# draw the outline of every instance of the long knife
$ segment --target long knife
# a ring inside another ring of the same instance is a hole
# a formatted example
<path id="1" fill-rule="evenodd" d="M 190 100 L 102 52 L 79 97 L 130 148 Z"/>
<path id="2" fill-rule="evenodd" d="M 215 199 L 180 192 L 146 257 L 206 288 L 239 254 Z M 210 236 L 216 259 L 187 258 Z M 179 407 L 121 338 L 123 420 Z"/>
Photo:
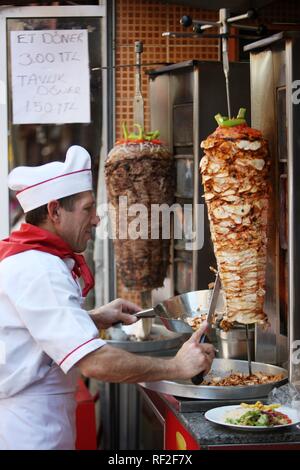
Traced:
<path id="1" fill-rule="evenodd" d="M 139 124 L 144 129 L 144 102 L 141 91 L 141 55 L 143 51 L 143 43 L 140 41 L 136 41 L 135 44 L 136 61 L 135 82 L 135 94 L 133 102 L 133 110 L 134 124 Z"/>
<path id="2" fill-rule="evenodd" d="M 210 302 L 207 316 L 206 320 L 211 327 L 212 323 L 217 304 L 218 298 L 220 291 L 221 287 L 221 283 L 219 275 L 219 273 L 217 273 L 213 290 L 210 300 Z M 191 379 L 194 385 L 198 385 L 202 383 L 204 376 L 203 372 L 195 376 Z M 207 337 L 206 334 L 203 334 L 200 339 L 200 343 L 204 343 L 205 342 Z"/>

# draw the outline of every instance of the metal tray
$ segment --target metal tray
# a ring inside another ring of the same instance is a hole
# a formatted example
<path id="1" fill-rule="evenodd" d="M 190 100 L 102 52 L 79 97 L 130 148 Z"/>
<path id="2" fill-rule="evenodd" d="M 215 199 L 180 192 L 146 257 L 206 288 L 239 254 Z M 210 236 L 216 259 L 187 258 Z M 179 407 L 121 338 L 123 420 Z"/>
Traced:
<path id="1" fill-rule="evenodd" d="M 122 341 L 112 340 L 106 340 L 106 342 L 112 346 L 123 349 L 130 352 L 144 354 L 142 353 L 147 353 L 163 351 L 180 347 L 184 341 L 189 337 L 185 334 L 175 333 L 168 330 L 162 325 L 157 325 L 153 324 L 151 330 L 151 335 L 152 339 L 143 341 L 134 341 L 126 340 Z"/>
<path id="2" fill-rule="evenodd" d="M 252 371 L 265 373 L 270 375 L 283 374 L 283 379 L 279 381 L 266 384 L 249 386 L 220 386 L 194 385 L 189 381 L 169 381 L 147 382 L 140 383 L 140 385 L 148 389 L 163 393 L 180 397 L 200 399 L 216 400 L 233 399 L 242 399 L 259 398 L 267 395 L 275 386 L 277 387 L 287 382 L 288 376 L 287 370 L 277 366 L 256 362 L 252 362 Z M 223 359 L 214 359 L 210 374 L 214 376 L 223 377 L 233 372 L 237 372 L 248 373 L 248 362 L 243 360 Z"/>

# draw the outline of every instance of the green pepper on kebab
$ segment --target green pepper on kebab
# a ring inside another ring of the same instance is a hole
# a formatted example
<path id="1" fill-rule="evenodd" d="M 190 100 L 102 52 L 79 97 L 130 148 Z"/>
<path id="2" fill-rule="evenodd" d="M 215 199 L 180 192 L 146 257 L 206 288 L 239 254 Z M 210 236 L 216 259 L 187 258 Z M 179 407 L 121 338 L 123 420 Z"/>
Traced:
<path id="1" fill-rule="evenodd" d="M 244 108 L 240 108 L 239 111 L 238 115 L 234 118 L 230 118 L 226 116 L 222 116 L 219 112 L 215 117 L 215 118 L 217 122 L 220 127 L 231 127 L 246 124 L 245 113 L 246 115 L 246 109 Z"/>

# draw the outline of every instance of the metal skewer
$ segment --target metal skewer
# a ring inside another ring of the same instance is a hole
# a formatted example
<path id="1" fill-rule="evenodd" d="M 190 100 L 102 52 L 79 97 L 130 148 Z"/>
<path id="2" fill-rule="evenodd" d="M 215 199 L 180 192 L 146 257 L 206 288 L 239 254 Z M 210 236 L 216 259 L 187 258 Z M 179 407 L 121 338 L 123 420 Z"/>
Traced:
<path id="1" fill-rule="evenodd" d="M 223 69 L 225 77 L 226 89 L 227 105 L 228 113 L 228 117 L 231 118 L 231 109 L 230 98 L 229 77 L 229 69 L 228 48 L 228 40 L 224 38 L 222 38 L 222 46 L 223 52 L 222 50 L 223 62 Z"/>
<path id="2" fill-rule="evenodd" d="M 190 16 L 184 15 L 179 22 L 185 27 L 193 26 L 193 33 L 171 32 L 166 32 L 162 33 L 163 36 L 174 37 L 219 37 L 222 41 L 222 55 L 223 69 L 225 77 L 226 91 L 227 100 L 228 118 L 232 118 L 231 111 L 230 93 L 229 70 L 228 45 L 228 38 L 231 37 L 230 32 L 230 26 L 239 29 L 254 31 L 258 34 L 263 34 L 264 27 L 260 26 L 260 27 L 236 24 L 237 21 L 252 18 L 256 18 L 256 11 L 253 9 L 248 10 L 245 14 L 241 14 L 236 16 L 230 17 L 230 10 L 222 7 L 219 11 L 219 21 L 193 20 Z M 213 28 L 218 28 L 219 31 L 217 35 L 202 34 Z"/>
<path id="3" fill-rule="evenodd" d="M 220 34 L 225 35 L 222 38 L 222 56 L 223 70 L 225 78 L 226 87 L 227 107 L 229 120 L 232 116 L 231 115 L 230 90 L 229 85 L 229 68 L 228 45 L 228 39 L 227 37 L 229 33 L 229 27 L 227 21 L 229 17 L 229 10 L 224 8 L 225 9 L 220 9 L 220 21 L 221 25 L 220 30 Z"/>
<path id="4" fill-rule="evenodd" d="M 248 368 L 248 369 L 250 377 L 252 374 L 251 358 L 251 354 L 250 341 L 249 328 L 248 324 L 245 325 L 246 331 L 247 349 Z"/>
<path id="5" fill-rule="evenodd" d="M 144 125 L 144 102 L 141 90 L 141 55 L 143 51 L 143 43 L 140 41 L 136 41 L 135 44 L 136 63 L 135 82 L 135 94 L 133 104 L 133 110 L 134 124 L 139 124 L 143 129 Z"/>

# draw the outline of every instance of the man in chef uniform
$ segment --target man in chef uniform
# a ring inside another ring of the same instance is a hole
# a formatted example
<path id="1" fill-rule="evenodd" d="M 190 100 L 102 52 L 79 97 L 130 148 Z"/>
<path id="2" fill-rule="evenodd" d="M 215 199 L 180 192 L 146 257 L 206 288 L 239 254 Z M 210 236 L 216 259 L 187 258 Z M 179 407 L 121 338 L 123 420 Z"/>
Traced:
<path id="1" fill-rule="evenodd" d="M 98 328 L 107 328 L 117 321 L 129 324 L 137 320 L 134 315 L 140 308 L 131 302 L 119 299 L 88 313 L 82 306 L 84 298 L 93 285 L 93 278 L 82 256 L 93 229 L 98 223 L 92 186 L 91 159 L 87 151 L 79 146 L 71 146 L 67 152 L 65 162 L 53 162 L 36 167 L 17 167 L 9 174 L 8 183 L 10 189 L 14 190 L 25 215 L 25 223 L 8 238 L 0 242 L 0 342 L 3 353 L 0 359 L 0 449 L 74 449 L 75 435 L 75 404 L 74 393 L 78 372 L 101 381 L 134 383 L 140 381 L 188 379 L 202 371 L 209 372 L 215 349 L 210 344 L 199 344 L 199 340 L 206 326 L 194 334 L 182 347 L 174 358 L 165 359 L 137 356 L 106 344 L 99 336 Z"/>

